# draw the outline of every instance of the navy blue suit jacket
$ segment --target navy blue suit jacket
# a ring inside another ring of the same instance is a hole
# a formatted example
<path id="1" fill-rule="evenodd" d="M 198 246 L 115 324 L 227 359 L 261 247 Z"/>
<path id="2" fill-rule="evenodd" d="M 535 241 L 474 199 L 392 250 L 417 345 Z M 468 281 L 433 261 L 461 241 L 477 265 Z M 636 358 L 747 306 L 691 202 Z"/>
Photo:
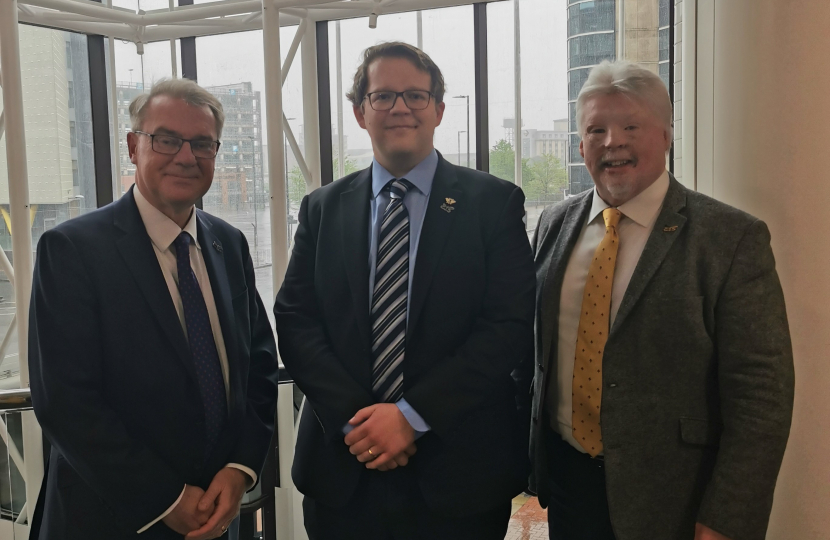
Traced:
<path id="1" fill-rule="evenodd" d="M 242 464 L 258 472 L 262 468 L 274 427 L 278 371 L 274 338 L 254 281 L 254 270 L 243 233 L 219 219 L 197 210 L 198 236 L 212 288 L 227 351 L 230 389 L 229 419 L 211 455 L 204 459 L 205 435 L 203 407 L 190 351 L 153 247 L 130 191 L 115 203 L 62 224 L 44 234 L 39 241 L 34 274 L 30 317 L 29 362 L 34 410 L 52 449 L 33 530 L 40 529 L 41 540 L 129 538 L 170 507 L 186 484 L 207 488 L 215 473 L 228 463 Z M 160 522 L 139 537 L 146 540 L 182 538 Z"/>
<path id="2" fill-rule="evenodd" d="M 528 471 L 527 444 L 529 417 L 517 409 L 518 388 L 510 374 L 522 358 L 531 354 L 535 280 L 530 246 L 522 219 L 524 195 L 517 186 L 484 173 L 454 166 L 440 158 L 424 219 L 413 278 L 404 365 L 404 397 L 433 429 L 417 440 L 418 451 L 407 466 L 413 468 L 426 503 L 440 513 L 459 517 L 484 512 L 520 493 L 526 487 Z M 350 500 L 366 467 L 348 452 L 341 429 L 358 410 L 376 402 L 372 395 L 369 305 L 369 231 L 371 167 L 313 192 L 302 201 L 292 257 L 274 308 L 283 363 L 307 398 L 299 428 L 292 475 L 298 490 L 328 506 L 343 506 Z"/>

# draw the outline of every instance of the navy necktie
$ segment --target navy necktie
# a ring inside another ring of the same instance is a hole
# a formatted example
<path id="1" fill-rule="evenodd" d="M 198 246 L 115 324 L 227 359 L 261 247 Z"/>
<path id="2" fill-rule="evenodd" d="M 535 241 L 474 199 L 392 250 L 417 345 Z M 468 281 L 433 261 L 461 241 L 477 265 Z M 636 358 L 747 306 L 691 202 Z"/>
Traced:
<path id="1" fill-rule="evenodd" d="M 390 403 L 399 401 L 403 394 L 403 363 L 405 350 L 407 315 L 409 270 L 409 217 L 403 199 L 411 184 L 405 179 L 391 181 L 386 187 L 390 192 L 390 200 L 383 217 L 377 243 L 376 268 L 371 310 L 373 374 L 372 380 L 374 396 L 380 401 Z"/>
<path id="2" fill-rule="evenodd" d="M 192 237 L 186 232 L 182 232 L 175 240 L 178 278 L 178 286 L 182 302 L 189 343 L 204 407 L 207 444 L 206 457 L 212 450 L 224 425 L 227 415 L 227 400 L 223 375 L 206 305 L 201 289 L 191 266 L 189 247 Z"/>

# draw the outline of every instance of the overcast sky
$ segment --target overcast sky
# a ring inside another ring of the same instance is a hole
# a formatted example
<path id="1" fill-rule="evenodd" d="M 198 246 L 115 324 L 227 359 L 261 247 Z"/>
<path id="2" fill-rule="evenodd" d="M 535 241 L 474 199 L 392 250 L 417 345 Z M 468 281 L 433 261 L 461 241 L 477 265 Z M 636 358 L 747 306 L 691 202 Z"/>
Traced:
<path id="1" fill-rule="evenodd" d="M 554 119 L 567 118 L 566 0 L 521 0 L 522 115 L 525 128 L 552 129 Z M 475 134 L 474 87 L 473 10 L 471 5 L 422 12 L 424 49 L 442 69 L 447 83 L 446 110 L 443 122 L 436 132 L 436 147 L 446 153 L 456 154 L 460 131 L 467 131 L 466 101 L 452 96 L 470 95 L 471 131 Z M 206 86 L 251 82 L 254 88 L 264 93 L 264 54 L 261 30 L 196 39 L 199 83 Z M 488 3 L 488 25 L 490 145 L 504 137 L 503 119 L 514 117 L 514 60 L 513 1 Z M 376 30 L 369 29 L 367 17 L 341 21 L 341 38 L 343 95 L 348 89 L 362 52 L 366 47 L 382 41 L 399 40 L 417 44 L 417 18 L 413 13 L 381 15 Z M 118 81 L 143 81 L 147 87 L 160 77 L 168 77 L 173 73 L 170 46 L 168 42 L 145 45 L 143 64 L 134 44 L 117 41 L 115 45 L 116 57 L 116 76 Z M 302 121 L 302 95 L 299 52 L 284 87 L 284 107 L 296 136 L 300 137 Z M 356 123 L 350 105 L 342 94 L 344 131 L 349 149 L 370 149 L 369 137 Z M 332 104 L 332 125 L 337 126 L 336 99 L 335 23 L 329 24 Z M 281 50 L 283 59 L 296 32 L 296 27 L 283 27 L 281 35 Z M 158 9 L 167 5 L 167 0 L 141 0 L 141 9 Z M 116 5 L 136 10 L 137 0 L 115 0 Z M 466 133 L 460 135 L 462 153 L 466 152 Z M 471 141 L 474 153 L 474 135 Z"/>

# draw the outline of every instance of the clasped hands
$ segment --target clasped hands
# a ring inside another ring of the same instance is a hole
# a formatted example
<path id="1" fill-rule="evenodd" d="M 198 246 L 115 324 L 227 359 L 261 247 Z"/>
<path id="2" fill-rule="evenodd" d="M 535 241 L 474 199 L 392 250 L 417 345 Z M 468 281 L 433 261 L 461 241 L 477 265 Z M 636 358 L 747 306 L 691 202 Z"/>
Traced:
<path id="1" fill-rule="evenodd" d="M 178 504 L 163 520 L 168 527 L 185 536 L 185 540 L 209 540 L 222 535 L 239 512 L 242 497 L 254 480 L 241 470 L 225 466 L 215 475 L 206 492 L 196 486 L 186 485 L 184 492 Z"/>
<path id="2" fill-rule="evenodd" d="M 351 454 L 355 455 L 358 461 L 366 464 L 366 468 L 382 471 L 390 470 L 407 465 L 411 457 L 417 450 L 415 443 L 415 431 L 394 403 L 380 403 L 359 410 L 349 422 L 354 429 L 346 435 L 344 440 Z"/>

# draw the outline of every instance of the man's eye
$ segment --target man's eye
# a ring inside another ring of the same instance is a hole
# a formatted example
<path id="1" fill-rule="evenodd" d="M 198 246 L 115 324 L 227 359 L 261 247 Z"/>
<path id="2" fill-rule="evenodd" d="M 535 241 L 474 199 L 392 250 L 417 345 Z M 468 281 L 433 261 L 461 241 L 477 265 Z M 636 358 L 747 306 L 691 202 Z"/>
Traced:
<path id="1" fill-rule="evenodd" d="M 391 93 L 381 92 L 373 94 L 373 96 L 375 101 L 387 101 L 391 99 Z"/>
<path id="2" fill-rule="evenodd" d="M 156 142 L 161 145 L 173 147 L 178 145 L 178 139 L 173 138 L 169 137 L 162 137 L 156 136 Z"/>
<path id="3" fill-rule="evenodd" d="M 426 99 L 426 97 L 423 93 L 417 92 L 411 92 L 406 94 L 407 99 L 411 101 L 422 101 Z"/>

